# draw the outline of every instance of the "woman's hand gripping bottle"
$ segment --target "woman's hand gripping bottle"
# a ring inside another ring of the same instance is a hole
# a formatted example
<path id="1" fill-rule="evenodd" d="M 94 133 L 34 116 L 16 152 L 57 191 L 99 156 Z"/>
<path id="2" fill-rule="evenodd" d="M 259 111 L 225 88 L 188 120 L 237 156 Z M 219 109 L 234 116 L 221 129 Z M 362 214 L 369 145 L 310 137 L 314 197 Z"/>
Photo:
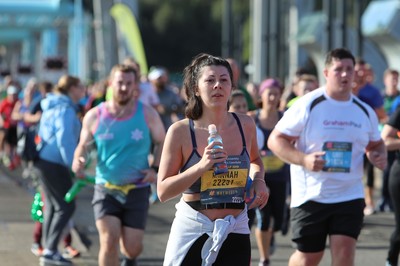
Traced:
<path id="1" fill-rule="evenodd" d="M 209 135 L 208 142 L 209 144 L 213 142 L 220 142 L 222 145 L 222 139 L 220 135 L 218 133 L 215 125 L 214 124 L 210 124 L 208 127 Z M 228 168 L 226 162 L 226 161 L 222 162 L 216 163 L 214 165 L 214 175 L 219 175 L 228 173 Z M 214 147 L 212 148 L 222 149 L 223 147 L 219 145 L 214 145 Z"/>

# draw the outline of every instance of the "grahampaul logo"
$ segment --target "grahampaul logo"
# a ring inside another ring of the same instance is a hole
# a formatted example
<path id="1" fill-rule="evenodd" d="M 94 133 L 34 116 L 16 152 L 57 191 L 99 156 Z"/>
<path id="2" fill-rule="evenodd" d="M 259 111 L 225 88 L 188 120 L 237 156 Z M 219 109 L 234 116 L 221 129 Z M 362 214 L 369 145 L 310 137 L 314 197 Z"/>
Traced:
<path id="1" fill-rule="evenodd" d="M 348 127 L 352 127 L 361 128 L 361 124 L 353 121 L 347 121 L 329 120 L 324 120 L 323 123 L 324 126 L 331 126 Z"/>

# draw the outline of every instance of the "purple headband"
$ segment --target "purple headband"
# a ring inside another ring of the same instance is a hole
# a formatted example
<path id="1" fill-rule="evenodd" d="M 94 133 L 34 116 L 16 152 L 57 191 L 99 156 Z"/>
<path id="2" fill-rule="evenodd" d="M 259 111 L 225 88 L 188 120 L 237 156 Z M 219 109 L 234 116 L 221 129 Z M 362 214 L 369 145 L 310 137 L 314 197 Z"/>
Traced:
<path id="1" fill-rule="evenodd" d="M 268 88 L 275 87 L 281 89 L 282 89 L 282 85 L 281 84 L 278 80 L 270 78 L 265 80 L 260 84 L 259 89 L 259 95 L 261 96 L 264 91 Z"/>

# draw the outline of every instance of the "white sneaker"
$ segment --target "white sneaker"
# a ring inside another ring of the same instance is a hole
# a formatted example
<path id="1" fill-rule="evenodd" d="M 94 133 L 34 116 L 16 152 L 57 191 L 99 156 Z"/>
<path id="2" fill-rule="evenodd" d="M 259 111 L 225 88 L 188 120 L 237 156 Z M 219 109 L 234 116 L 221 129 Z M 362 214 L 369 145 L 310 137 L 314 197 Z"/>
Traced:
<path id="1" fill-rule="evenodd" d="M 375 213 L 375 210 L 373 206 L 369 205 L 365 207 L 364 210 L 364 215 L 367 216 L 371 215 Z"/>
<path id="2" fill-rule="evenodd" d="M 33 243 L 31 247 L 31 251 L 34 255 L 39 257 L 43 255 L 43 248 L 41 247 L 39 243 Z"/>
<path id="3" fill-rule="evenodd" d="M 51 254 L 46 254 L 41 257 L 40 260 L 41 265 L 45 265 L 44 266 L 48 265 L 52 265 L 67 266 L 72 265 L 72 263 L 70 260 L 66 259 L 58 252 L 55 252 Z"/>

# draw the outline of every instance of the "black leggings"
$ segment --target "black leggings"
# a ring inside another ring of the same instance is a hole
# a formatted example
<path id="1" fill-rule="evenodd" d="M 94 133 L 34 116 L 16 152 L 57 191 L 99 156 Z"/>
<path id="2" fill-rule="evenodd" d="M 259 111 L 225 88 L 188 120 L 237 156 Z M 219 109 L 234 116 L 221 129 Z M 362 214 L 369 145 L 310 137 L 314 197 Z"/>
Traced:
<path id="1" fill-rule="evenodd" d="M 390 199 L 389 188 L 389 177 L 391 168 L 396 156 L 394 151 L 389 151 L 387 154 L 387 165 L 383 172 L 382 178 L 383 178 L 382 183 L 381 194 L 381 198 L 382 202 L 381 204 L 384 208 L 386 203 L 390 208 L 392 208 L 391 197 Z"/>
<path id="2" fill-rule="evenodd" d="M 398 158 L 394 162 L 391 168 L 389 176 L 389 191 L 391 198 L 392 203 L 395 216 L 395 229 L 392 234 L 390 240 L 390 244 L 388 254 L 388 261 L 393 265 L 398 265 L 398 260 L 400 249 L 400 162 Z"/>
<path id="3" fill-rule="evenodd" d="M 216 260 L 213 264 L 213 266 L 250 266 L 251 255 L 250 235 L 246 234 L 241 234 L 231 233 L 224 242 L 219 252 Z M 198 238 L 195 242 L 191 247 L 185 257 L 181 265 L 182 266 L 198 266 L 202 265 L 201 252 L 203 246 L 208 237 L 207 233 Z"/>
<path id="4" fill-rule="evenodd" d="M 262 209 L 256 209 L 257 221 L 258 221 L 257 226 L 261 231 L 268 231 L 271 226 L 271 220 L 273 220 L 273 231 L 276 232 L 281 230 L 283 222 L 285 209 L 287 190 L 286 182 L 284 181 L 269 180 L 266 183 L 271 192 L 268 200 L 268 204 Z"/>
<path id="5" fill-rule="evenodd" d="M 375 175 L 374 170 L 374 165 L 370 162 L 366 156 L 364 156 L 364 169 L 366 176 L 366 186 L 370 188 L 374 188 Z"/>
<path id="6" fill-rule="evenodd" d="M 64 196 L 72 185 L 72 180 L 69 168 L 61 165 L 40 159 L 36 162 L 35 166 L 40 170 L 41 175 L 40 175 L 44 192 L 44 204 L 45 208 L 44 211 L 43 234 L 45 241 L 44 247 L 52 251 L 57 251 L 59 242 L 65 228 L 72 217 L 75 209 L 75 201 L 68 203 L 64 200 Z"/>

